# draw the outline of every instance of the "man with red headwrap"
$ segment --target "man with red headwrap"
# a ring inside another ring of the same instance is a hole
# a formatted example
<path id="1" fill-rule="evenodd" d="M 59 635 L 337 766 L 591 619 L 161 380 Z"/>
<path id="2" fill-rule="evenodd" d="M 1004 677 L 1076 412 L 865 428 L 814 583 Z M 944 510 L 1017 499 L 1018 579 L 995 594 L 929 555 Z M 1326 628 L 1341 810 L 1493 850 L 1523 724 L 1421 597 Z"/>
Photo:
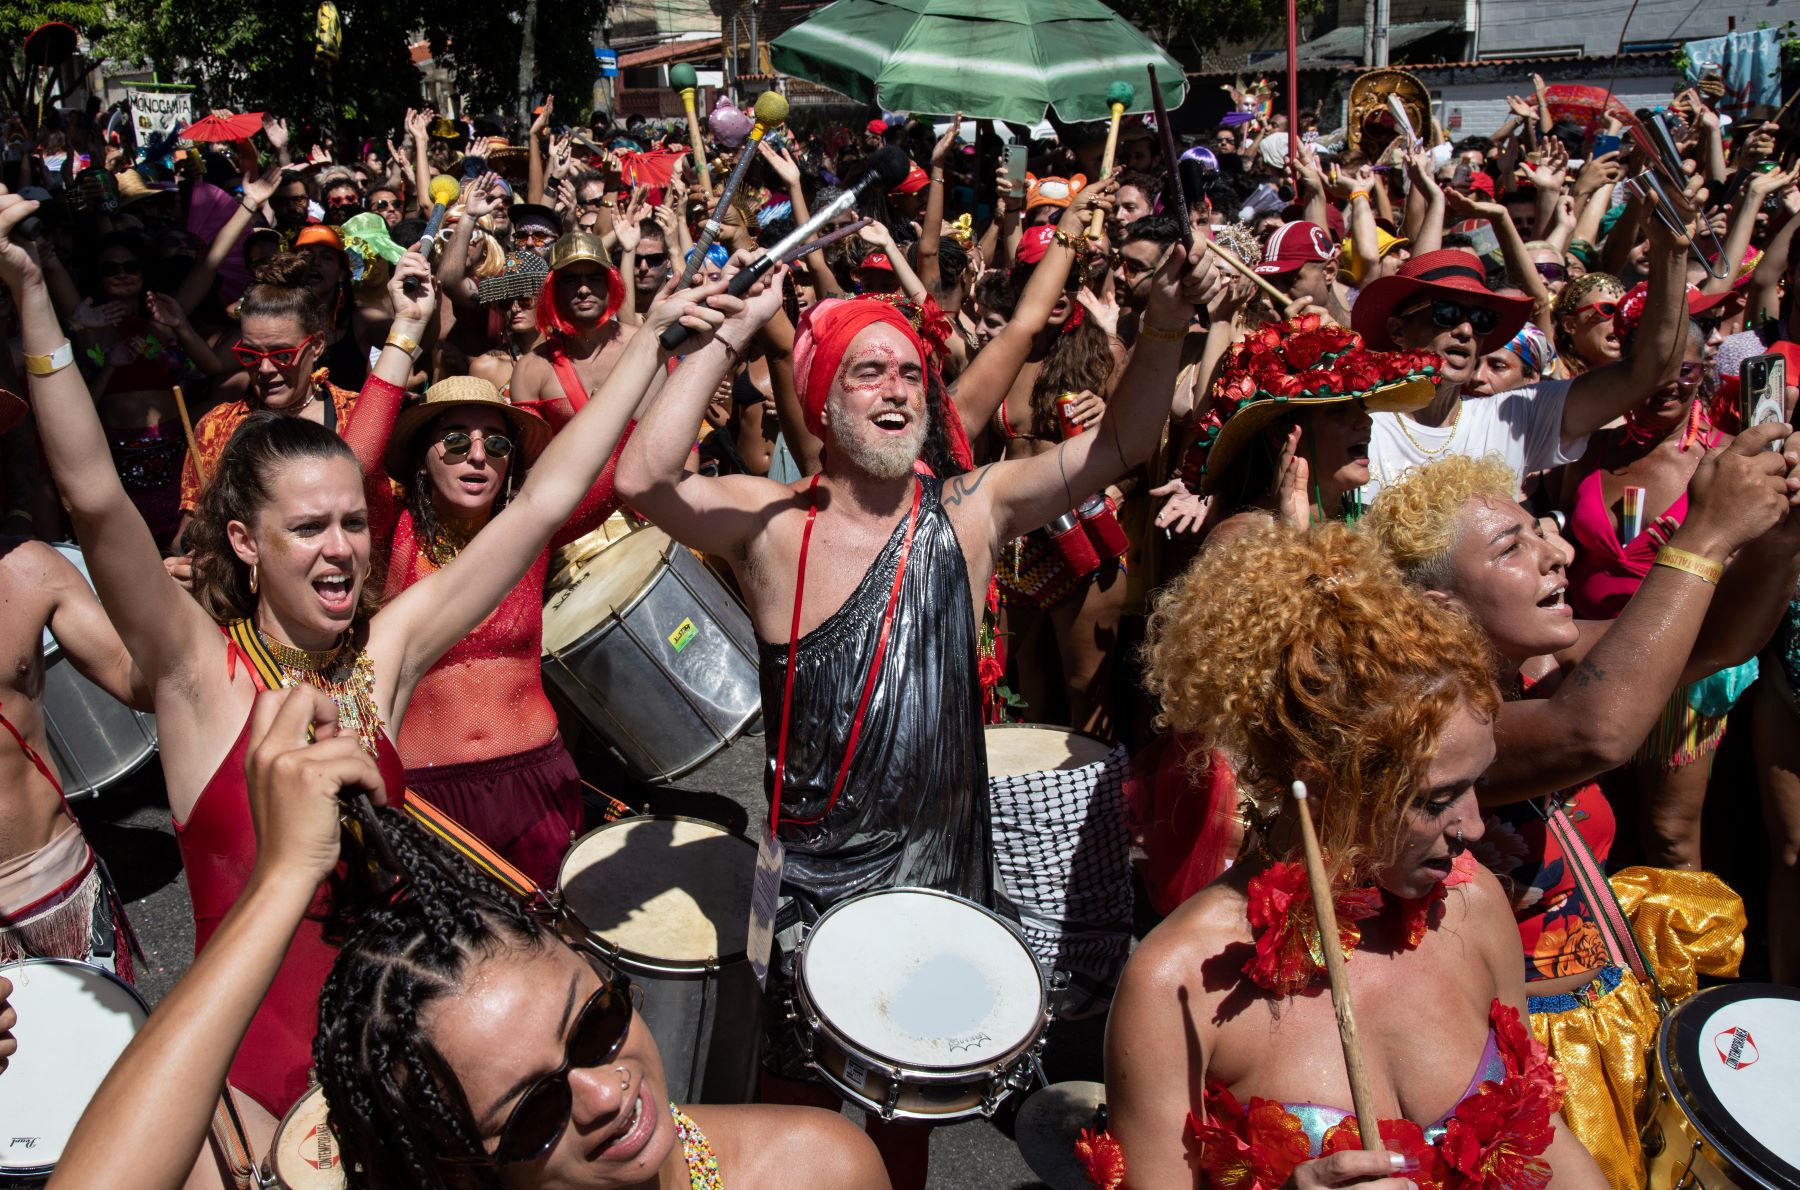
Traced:
<path id="1" fill-rule="evenodd" d="M 586 403 L 587 395 L 606 379 L 636 327 L 622 325 L 615 316 L 624 298 L 623 281 L 610 263 L 599 236 L 578 232 L 562 236 L 550 250 L 550 270 L 536 304 L 538 325 L 545 341 L 515 363 L 510 389 L 511 403 L 532 408 L 559 430 Z"/>
<path id="2" fill-rule="evenodd" d="M 772 284 L 741 311 L 729 296 L 710 299 L 735 310 L 716 340 L 686 359 L 641 421 L 616 470 L 619 496 L 684 544 L 729 560 L 741 583 L 759 639 L 772 813 L 786 852 L 777 938 L 853 894 L 890 886 L 929 886 L 993 905 L 986 777 L 976 660 L 977 612 L 1002 542 L 1056 517 L 1151 454 L 1167 416 L 1188 324 L 1214 273 L 1206 258 L 1192 266 L 1176 247 L 1154 280 L 1141 342 L 1099 427 L 1035 458 L 997 463 L 943 479 L 920 461 L 933 420 L 954 421 L 955 410 L 927 404 L 933 362 L 907 317 L 890 302 L 867 298 L 820 302 L 802 319 L 794 349 L 794 372 L 808 427 L 824 444 L 823 471 L 789 486 L 751 475 L 698 476 L 683 469 L 707 400 L 756 332 L 780 306 L 780 284 Z M 887 1129 L 877 1135 L 897 1187 L 924 1184 L 924 1128 Z M 797 1076 L 794 1050 L 777 1037 L 776 1065 Z M 771 987 L 785 978 L 780 954 L 772 965 Z"/>

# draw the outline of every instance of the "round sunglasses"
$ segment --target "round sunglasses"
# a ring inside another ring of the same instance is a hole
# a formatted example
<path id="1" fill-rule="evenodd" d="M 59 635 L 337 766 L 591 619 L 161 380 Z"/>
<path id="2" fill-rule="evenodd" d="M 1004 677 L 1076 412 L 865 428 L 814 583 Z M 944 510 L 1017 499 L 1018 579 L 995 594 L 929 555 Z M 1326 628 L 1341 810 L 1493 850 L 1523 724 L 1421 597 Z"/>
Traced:
<path id="1" fill-rule="evenodd" d="M 1453 329 L 1466 321 L 1477 335 L 1487 336 L 1497 329 L 1499 322 L 1499 313 L 1485 307 L 1469 306 L 1447 299 L 1435 299 L 1406 311 L 1401 317 L 1410 317 L 1422 312 L 1429 311 L 1433 324 L 1440 329 Z"/>
<path id="2" fill-rule="evenodd" d="M 469 456 L 473 448 L 474 438 L 468 431 L 450 430 L 442 434 L 439 441 L 443 448 L 443 462 L 451 464 L 461 462 Z M 509 456 L 514 445 L 511 439 L 503 434 L 481 431 L 485 457 L 496 460 L 503 460 Z"/>

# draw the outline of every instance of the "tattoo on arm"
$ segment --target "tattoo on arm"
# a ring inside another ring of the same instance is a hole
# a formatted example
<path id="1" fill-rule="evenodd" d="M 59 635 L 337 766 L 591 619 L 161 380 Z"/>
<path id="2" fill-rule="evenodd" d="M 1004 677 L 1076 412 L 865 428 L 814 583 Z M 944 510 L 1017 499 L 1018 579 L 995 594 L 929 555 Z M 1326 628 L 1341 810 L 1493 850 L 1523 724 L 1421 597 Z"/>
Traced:
<path id="1" fill-rule="evenodd" d="M 960 505 L 966 497 L 971 497 L 984 482 L 991 468 L 983 467 L 975 471 L 954 477 L 951 481 L 948 493 L 941 497 L 941 503 L 946 506 Z"/>
<path id="2" fill-rule="evenodd" d="M 1606 678 L 1606 672 L 1598 667 L 1589 659 L 1583 659 L 1569 676 L 1567 680 L 1578 686 L 1585 687 L 1603 682 Z"/>

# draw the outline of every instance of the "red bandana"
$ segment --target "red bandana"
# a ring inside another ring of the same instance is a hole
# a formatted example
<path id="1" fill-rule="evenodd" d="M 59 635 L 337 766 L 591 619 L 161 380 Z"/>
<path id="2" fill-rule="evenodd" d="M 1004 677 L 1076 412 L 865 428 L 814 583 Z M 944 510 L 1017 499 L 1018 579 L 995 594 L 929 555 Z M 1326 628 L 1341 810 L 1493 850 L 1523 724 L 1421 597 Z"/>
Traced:
<path id="1" fill-rule="evenodd" d="M 801 399 L 808 429 L 823 442 L 824 438 L 824 413 L 831 383 L 835 379 L 844 355 L 853 340 L 862 330 L 882 322 L 900 331 L 917 352 L 922 365 L 930 364 L 926 349 L 908 319 L 893 304 L 868 298 L 828 299 L 809 308 L 798 326 L 793 355 L 795 385 Z"/>

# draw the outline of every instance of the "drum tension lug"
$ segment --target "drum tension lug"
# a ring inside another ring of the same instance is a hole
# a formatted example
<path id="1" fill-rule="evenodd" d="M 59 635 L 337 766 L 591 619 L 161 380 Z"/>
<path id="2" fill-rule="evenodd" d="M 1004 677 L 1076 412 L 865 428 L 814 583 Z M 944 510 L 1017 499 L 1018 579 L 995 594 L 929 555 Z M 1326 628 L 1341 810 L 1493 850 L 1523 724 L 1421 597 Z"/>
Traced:
<path id="1" fill-rule="evenodd" d="M 889 1078 L 883 1104 L 880 1113 L 884 1120 L 894 1120 L 897 1111 L 901 1088 L 898 1071 L 889 1066 Z"/>

